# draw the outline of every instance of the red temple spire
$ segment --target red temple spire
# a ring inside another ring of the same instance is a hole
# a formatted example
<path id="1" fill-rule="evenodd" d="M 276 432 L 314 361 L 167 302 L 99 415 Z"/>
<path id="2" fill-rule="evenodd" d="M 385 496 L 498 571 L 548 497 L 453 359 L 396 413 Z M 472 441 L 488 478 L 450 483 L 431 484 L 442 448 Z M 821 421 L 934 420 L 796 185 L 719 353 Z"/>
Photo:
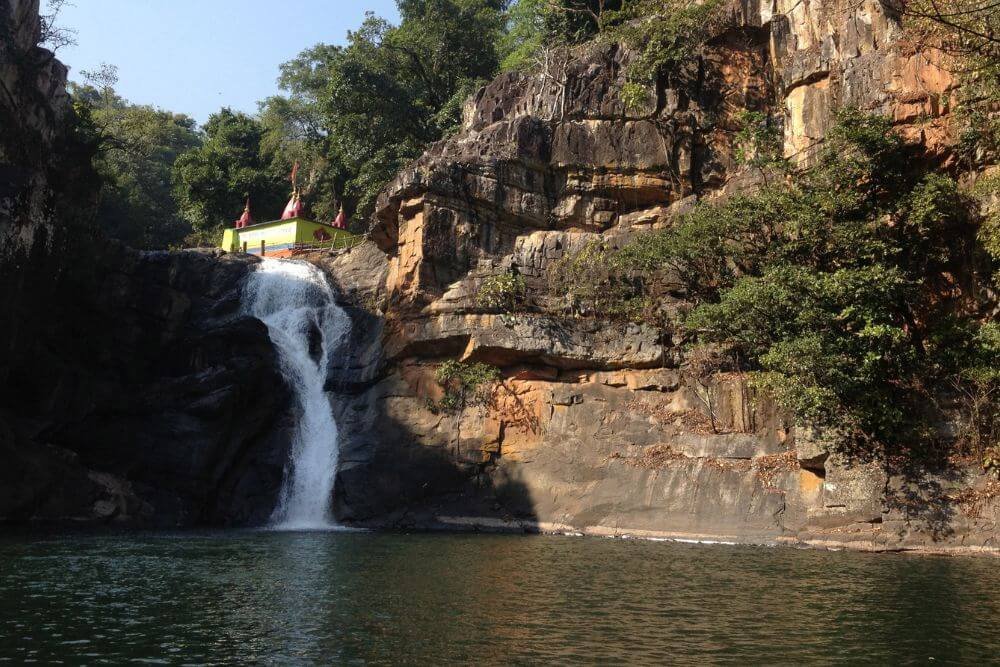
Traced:
<path id="1" fill-rule="evenodd" d="M 300 165 L 297 160 L 293 166 L 290 179 L 292 183 L 292 195 L 283 212 L 281 218 L 283 220 L 299 217 L 301 216 L 303 209 L 297 186 L 297 173 Z"/>
<path id="2" fill-rule="evenodd" d="M 297 192 L 293 192 L 291 199 L 288 201 L 281 217 L 282 220 L 285 220 L 301 216 L 303 207 L 299 196 Z"/>
<path id="3" fill-rule="evenodd" d="M 346 229 L 347 220 L 342 203 L 338 214 L 332 224 L 332 226 L 342 229 Z"/>
<path id="4" fill-rule="evenodd" d="M 245 208 L 242 215 L 235 223 L 235 228 L 243 228 L 253 224 L 253 220 L 250 211 L 250 200 L 248 196 Z"/>

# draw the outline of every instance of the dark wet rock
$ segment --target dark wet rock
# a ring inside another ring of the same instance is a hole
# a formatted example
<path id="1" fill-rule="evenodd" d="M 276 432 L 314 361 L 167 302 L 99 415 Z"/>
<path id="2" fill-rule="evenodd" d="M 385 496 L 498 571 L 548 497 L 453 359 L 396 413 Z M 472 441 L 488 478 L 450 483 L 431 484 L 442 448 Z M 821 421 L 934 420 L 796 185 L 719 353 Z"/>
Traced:
<path id="1" fill-rule="evenodd" d="M 225 255 L 216 250 L 141 253 L 105 239 L 93 218 L 99 184 L 90 166 L 91 148 L 78 142 L 72 130 L 74 116 L 65 90 L 66 68 L 36 44 L 39 32 L 37 0 L 0 1 L 0 77 L 6 94 L 0 97 L 0 310 L 0 486 L 0 521 L 84 521 L 168 525 L 260 523 L 273 508 L 285 460 L 291 404 L 264 326 L 239 312 L 241 285 L 256 260 Z"/>

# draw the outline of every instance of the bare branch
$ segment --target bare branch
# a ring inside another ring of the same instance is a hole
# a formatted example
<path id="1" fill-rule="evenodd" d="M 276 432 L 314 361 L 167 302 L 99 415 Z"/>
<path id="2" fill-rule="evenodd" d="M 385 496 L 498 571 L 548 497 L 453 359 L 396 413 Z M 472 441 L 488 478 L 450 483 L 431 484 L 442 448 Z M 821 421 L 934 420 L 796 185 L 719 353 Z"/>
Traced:
<path id="1" fill-rule="evenodd" d="M 67 0 L 47 0 L 48 12 L 40 15 L 41 32 L 40 37 L 40 43 L 54 53 L 63 47 L 76 45 L 77 30 L 57 26 L 58 20 L 60 14 L 65 7 L 74 6 Z"/>

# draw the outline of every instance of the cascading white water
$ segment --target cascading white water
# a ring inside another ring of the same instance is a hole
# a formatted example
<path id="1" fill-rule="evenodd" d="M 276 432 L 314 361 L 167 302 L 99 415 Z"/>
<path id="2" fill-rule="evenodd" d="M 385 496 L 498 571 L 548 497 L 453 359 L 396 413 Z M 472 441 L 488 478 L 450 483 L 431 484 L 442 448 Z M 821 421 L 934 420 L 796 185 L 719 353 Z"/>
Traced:
<path id="1" fill-rule="evenodd" d="M 340 345 L 349 326 L 349 318 L 335 302 L 331 288 L 319 268 L 306 262 L 265 258 L 249 278 L 244 289 L 243 300 L 245 311 L 263 321 L 277 350 L 282 372 L 297 398 L 298 415 L 290 457 L 278 503 L 271 517 L 272 527 L 287 530 L 327 529 L 335 526 L 330 514 L 330 505 L 337 469 L 339 450 L 339 434 L 325 387 L 327 362 Z"/>

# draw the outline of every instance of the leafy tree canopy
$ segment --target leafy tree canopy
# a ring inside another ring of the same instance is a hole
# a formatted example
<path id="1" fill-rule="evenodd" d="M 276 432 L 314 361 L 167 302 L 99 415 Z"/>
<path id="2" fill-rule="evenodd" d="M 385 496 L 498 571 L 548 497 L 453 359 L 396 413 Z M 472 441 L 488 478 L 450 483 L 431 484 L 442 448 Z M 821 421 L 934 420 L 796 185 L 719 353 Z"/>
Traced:
<path id="1" fill-rule="evenodd" d="M 238 218 L 249 196 L 252 201 L 252 213 L 259 219 L 275 219 L 281 211 L 290 189 L 290 184 L 280 170 L 274 168 L 262 150 L 264 127 L 260 121 L 248 115 L 225 108 L 210 117 L 203 129 L 203 142 L 201 146 L 184 154 L 176 161 L 173 172 L 174 190 L 182 214 L 197 234 L 190 242 L 215 245 L 218 230 Z"/>
<path id="2" fill-rule="evenodd" d="M 79 109 L 89 117 L 99 135 L 99 150 L 95 165 L 103 181 L 97 223 L 111 236 L 138 248 L 161 248 L 181 243 L 190 229 L 179 212 L 171 191 L 171 170 L 179 155 L 198 146 L 200 142 L 193 119 L 149 106 L 130 104 L 115 92 L 117 77 L 115 67 L 105 66 L 95 72 L 83 72 L 86 83 L 69 85 Z"/>
<path id="3" fill-rule="evenodd" d="M 455 130 L 460 125 L 463 101 L 499 69 L 500 39 L 504 31 L 505 0 L 398 0 L 401 20 L 397 26 L 370 13 L 358 30 L 349 33 L 346 47 L 320 45 L 304 51 L 295 59 L 282 66 L 281 85 L 289 96 L 271 98 L 262 105 L 262 120 L 265 126 L 265 148 L 286 163 L 294 157 L 309 166 L 310 198 L 324 218 L 342 201 L 350 212 L 366 215 L 372 211 L 377 194 L 407 162 L 418 156 L 428 144 Z"/>

